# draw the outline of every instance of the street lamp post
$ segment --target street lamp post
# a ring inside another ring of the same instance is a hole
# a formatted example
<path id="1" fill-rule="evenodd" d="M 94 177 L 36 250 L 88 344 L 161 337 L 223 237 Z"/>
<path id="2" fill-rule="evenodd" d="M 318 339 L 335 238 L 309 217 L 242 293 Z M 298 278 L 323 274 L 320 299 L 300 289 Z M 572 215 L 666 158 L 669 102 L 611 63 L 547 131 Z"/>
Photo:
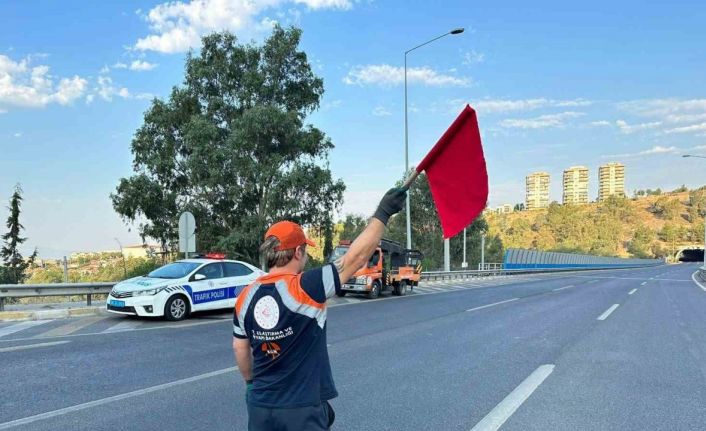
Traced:
<path id="1" fill-rule="evenodd" d="M 127 272 L 125 258 L 121 242 L 116 238 L 114 238 L 117 243 L 118 243 L 122 259 L 123 266 L 124 272 L 124 277 L 127 278 Z"/>
<path id="2" fill-rule="evenodd" d="M 405 51 L 404 64 L 404 88 L 405 110 L 405 177 L 408 173 L 409 169 L 408 138 L 408 109 L 407 102 L 408 98 L 407 93 L 407 56 L 410 52 L 444 37 L 448 35 L 454 35 L 463 33 L 464 28 L 457 28 Z M 410 204 L 410 198 L 408 193 L 406 201 L 406 245 L 408 249 L 412 249 L 411 238 L 411 227 Z"/>
<path id="3" fill-rule="evenodd" d="M 704 254 L 703 265 L 703 269 L 706 270 L 706 219 L 705 217 L 704 224 Z M 702 158 L 706 159 L 706 156 L 693 155 L 689 154 L 684 154 L 686 155 L 682 155 L 682 157 L 687 158 L 691 157 L 692 158 Z"/>

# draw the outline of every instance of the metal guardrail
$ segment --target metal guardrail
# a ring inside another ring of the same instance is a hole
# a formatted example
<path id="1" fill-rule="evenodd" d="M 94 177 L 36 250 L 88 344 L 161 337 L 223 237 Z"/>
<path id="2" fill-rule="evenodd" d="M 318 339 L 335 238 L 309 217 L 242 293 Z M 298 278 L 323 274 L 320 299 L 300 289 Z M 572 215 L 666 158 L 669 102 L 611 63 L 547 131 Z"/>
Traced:
<path id="1" fill-rule="evenodd" d="M 662 263 L 657 263 L 653 265 L 626 266 L 618 268 L 613 267 L 597 268 L 570 267 L 564 268 L 538 268 L 516 269 L 500 269 L 478 270 L 467 270 L 451 271 L 447 272 L 443 271 L 430 271 L 422 272 L 421 280 L 449 280 L 501 275 L 541 273 L 563 272 L 578 271 L 604 270 L 615 269 L 622 269 L 652 266 L 656 266 Z"/>
<path id="2" fill-rule="evenodd" d="M 87 305 L 91 306 L 93 294 L 108 294 L 117 282 L 104 282 L 100 283 L 66 283 L 26 285 L 6 284 L 0 285 L 0 311 L 4 311 L 4 306 L 7 298 L 42 297 L 61 296 L 84 295 L 86 296 Z"/>
<path id="3" fill-rule="evenodd" d="M 108 294 L 117 282 L 102 282 L 100 283 L 64 283 L 48 284 L 18 285 L 6 284 L 0 285 L 0 311 L 4 311 L 4 305 L 7 298 L 40 297 L 85 295 L 87 304 L 91 306 L 93 294 Z M 422 273 L 421 279 L 430 281 L 463 279 L 501 275 L 560 272 L 607 269 L 616 269 L 614 268 L 584 268 L 506 269 L 499 268 L 483 270 L 437 271 L 427 271 Z M 706 270 L 701 268 L 700 275 L 706 282 Z"/>
<path id="4" fill-rule="evenodd" d="M 479 263 L 478 266 L 478 270 L 499 270 L 503 268 L 503 263 Z"/>

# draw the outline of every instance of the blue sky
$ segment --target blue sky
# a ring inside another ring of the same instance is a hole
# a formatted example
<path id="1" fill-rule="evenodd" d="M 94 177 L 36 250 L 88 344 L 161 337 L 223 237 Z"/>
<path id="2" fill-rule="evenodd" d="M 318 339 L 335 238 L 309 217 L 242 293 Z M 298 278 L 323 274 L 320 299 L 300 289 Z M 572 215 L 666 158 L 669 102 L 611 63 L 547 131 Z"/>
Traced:
<path id="1" fill-rule="evenodd" d="M 24 219 L 28 248 L 38 246 L 43 256 L 58 256 L 73 251 L 117 248 L 115 237 L 124 244 L 138 243 L 140 238 L 113 213 L 108 197 L 120 178 L 131 174 L 130 140 L 153 96 L 164 97 L 182 81 L 184 53 L 191 47 L 197 49 L 199 35 L 227 28 L 246 41 L 261 41 L 274 22 L 299 25 L 304 31 L 302 46 L 326 86 L 321 108 L 309 120 L 328 134 L 336 146 L 330 155 L 331 169 L 348 184 L 343 212 L 371 213 L 381 194 L 401 176 L 404 164 L 404 105 L 401 67 L 405 50 L 456 27 L 466 27 L 464 34 L 446 37 L 409 54 L 410 159 L 413 164 L 421 159 L 467 102 L 477 109 L 490 174 L 490 206 L 524 201 L 524 175 L 541 169 L 551 173 L 552 199 L 560 200 L 561 170 L 576 164 L 590 167 L 590 197 L 597 196 L 597 166 L 617 160 L 625 164 L 627 189 L 703 185 L 706 160 L 679 158 L 682 153 L 706 154 L 706 5 L 699 2 L 608 2 L 508 1 L 501 4 L 449 0 L 442 3 L 420 1 L 291 0 L 186 0 L 169 3 L 137 1 L 63 2 L 11 1 L 0 4 L 0 199 L 6 203 L 16 182 L 25 189 Z"/>

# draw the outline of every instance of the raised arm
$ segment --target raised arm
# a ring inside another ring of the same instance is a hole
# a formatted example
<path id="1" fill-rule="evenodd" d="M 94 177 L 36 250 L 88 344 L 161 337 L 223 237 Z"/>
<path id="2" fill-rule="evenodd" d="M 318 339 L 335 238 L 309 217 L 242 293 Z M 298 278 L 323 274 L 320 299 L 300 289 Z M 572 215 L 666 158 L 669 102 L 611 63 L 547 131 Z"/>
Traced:
<path id="1" fill-rule="evenodd" d="M 407 189 L 399 188 L 392 188 L 383 197 L 377 209 L 364 230 L 353 242 L 345 254 L 334 262 L 339 275 L 339 279 L 343 282 L 348 279 L 358 270 L 365 265 L 372 255 L 379 243 L 384 233 L 386 225 L 390 217 L 400 211 L 404 204 L 407 193 Z"/>

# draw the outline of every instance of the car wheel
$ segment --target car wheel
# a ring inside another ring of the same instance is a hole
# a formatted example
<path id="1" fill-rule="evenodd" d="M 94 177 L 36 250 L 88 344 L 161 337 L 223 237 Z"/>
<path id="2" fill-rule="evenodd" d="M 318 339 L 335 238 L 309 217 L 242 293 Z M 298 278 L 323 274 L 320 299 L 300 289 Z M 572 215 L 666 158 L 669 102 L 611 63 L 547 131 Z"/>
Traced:
<path id="1" fill-rule="evenodd" d="M 367 297 L 370 299 L 377 299 L 380 294 L 381 289 L 380 282 L 377 280 L 373 282 L 371 289 L 368 293 Z"/>
<path id="2" fill-rule="evenodd" d="M 337 291 L 336 294 L 336 296 L 341 297 L 345 297 L 347 292 L 345 291 Z"/>
<path id="3" fill-rule="evenodd" d="M 173 321 L 177 321 L 182 320 L 188 317 L 190 311 L 188 301 L 184 296 L 180 295 L 175 295 L 170 298 L 165 305 L 164 315 L 167 320 Z"/>

